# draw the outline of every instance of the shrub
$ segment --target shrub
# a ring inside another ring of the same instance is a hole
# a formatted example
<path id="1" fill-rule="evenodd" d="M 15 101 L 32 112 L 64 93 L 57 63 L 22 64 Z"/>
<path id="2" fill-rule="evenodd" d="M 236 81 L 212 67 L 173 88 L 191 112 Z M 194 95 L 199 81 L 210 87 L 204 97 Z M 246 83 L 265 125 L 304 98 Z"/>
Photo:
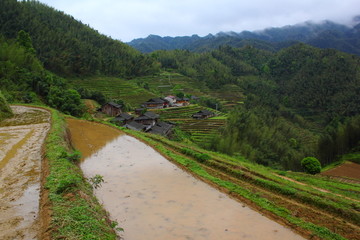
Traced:
<path id="1" fill-rule="evenodd" d="M 301 161 L 301 165 L 305 171 L 307 173 L 311 174 L 315 174 L 320 173 L 321 169 L 321 165 L 319 161 L 319 160 L 314 157 L 306 157 Z"/>

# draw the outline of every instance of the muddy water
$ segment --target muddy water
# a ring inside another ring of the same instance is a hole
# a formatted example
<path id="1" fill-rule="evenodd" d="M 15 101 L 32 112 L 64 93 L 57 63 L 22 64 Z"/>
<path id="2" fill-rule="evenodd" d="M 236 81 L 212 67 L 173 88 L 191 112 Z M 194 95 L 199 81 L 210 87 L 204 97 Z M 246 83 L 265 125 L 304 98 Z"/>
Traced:
<path id="1" fill-rule="evenodd" d="M 117 221 L 126 231 L 120 235 L 126 240 L 179 239 L 229 240 L 246 239 L 303 239 L 288 229 L 276 223 L 193 177 L 168 161 L 150 147 L 132 137 L 125 135 L 121 135 L 115 138 L 110 138 L 108 143 L 100 147 L 83 161 L 81 166 L 85 175 L 89 177 L 99 174 L 104 177 L 105 183 L 94 192 L 98 198 L 109 212 L 112 219 Z M 79 143 L 83 142 L 83 138 L 75 139 L 75 132 L 80 131 L 83 124 L 85 128 L 88 123 L 84 122 L 73 127 L 70 121 L 70 126 L 75 146 Z M 78 150 L 88 152 L 87 148 L 82 149 L 79 145 Z M 86 131 L 86 135 L 91 135 L 91 131 Z M 110 128 L 112 132 L 116 131 Z"/>
<path id="2" fill-rule="evenodd" d="M 28 107 L 16 106 L 12 107 L 15 114 L 13 118 L 0 122 L 0 239 L 4 240 L 23 239 L 37 239 L 38 227 L 39 195 L 40 191 L 41 153 L 42 144 L 50 126 L 49 122 L 50 116 L 47 111 Z"/>

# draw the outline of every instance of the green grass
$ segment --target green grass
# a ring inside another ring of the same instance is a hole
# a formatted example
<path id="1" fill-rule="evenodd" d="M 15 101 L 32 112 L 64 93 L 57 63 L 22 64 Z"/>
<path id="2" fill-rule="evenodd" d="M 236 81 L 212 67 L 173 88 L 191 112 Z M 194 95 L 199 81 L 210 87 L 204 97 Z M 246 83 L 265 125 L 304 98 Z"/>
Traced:
<path id="1" fill-rule="evenodd" d="M 51 218 L 51 234 L 52 239 L 97 239 L 101 240 L 106 239 L 117 239 L 115 231 L 111 227 L 106 213 L 93 195 L 92 188 L 83 176 L 81 170 L 69 157 L 71 156 L 66 140 L 66 135 L 65 122 L 62 116 L 55 110 L 51 110 L 52 114 L 52 124 L 51 129 L 46 140 L 46 152 L 45 156 L 49 164 L 49 174 L 46 179 L 45 187 L 49 192 L 49 199 L 52 211 Z"/>

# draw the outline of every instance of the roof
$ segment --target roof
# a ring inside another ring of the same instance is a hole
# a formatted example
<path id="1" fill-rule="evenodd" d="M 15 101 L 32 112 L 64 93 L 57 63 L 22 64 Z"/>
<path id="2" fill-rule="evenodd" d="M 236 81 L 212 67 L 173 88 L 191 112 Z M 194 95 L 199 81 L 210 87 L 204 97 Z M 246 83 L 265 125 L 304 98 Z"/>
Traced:
<path id="1" fill-rule="evenodd" d="M 142 120 L 155 120 L 161 117 L 160 116 L 160 115 L 157 114 L 153 112 L 149 111 L 146 112 L 142 115 L 134 119 L 137 121 Z"/>
<path id="2" fill-rule="evenodd" d="M 113 121 L 120 121 L 129 120 L 135 117 L 133 117 L 133 116 L 125 112 L 120 114 L 118 116 L 112 120 Z"/>
<path id="3" fill-rule="evenodd" d="M 156 103 L 157 104 L 161 104 L 165 103 L 165 100 L 164 100 L 160 98 L 154 98 L 150 99 L 146 102 L 143 104 L 151 104 Z"/>
<path id="4" fill-rule="evenodd" d="M 104 107 L 105 105 L 109 105 L 116 108 L 122 108 L 122 105 L 118 104 L 114 102 L 109 102 L 105 104 L 104 103 Z"/>
<path id="5" fill-rule="evenodd" d="M 203 110 L 199 111 L 196 113 L 192 115 L 195 116 L 193 115 L 199 116 L 200 115 L 205 116 L 214 115 L 214 113 L 208 110 Z"/>
<path id="6" fill-rule="evenodd" d="M 157 119 L 161 116 L 153 112 L 149 111 L 148 111 L 143 114 L 143 115 L 152 119 Z"/>
<path id="7" fill-rule="evenodd" d="M 176 97 L 176 100 L 179 101 L 188 101 L 191 99 L 184 97 L 182 98 Z"/>
<path id="8" fill-rule="evenodd" d="M 141 131 L 145 129 L 145 126 L 134 121 L 131 122 L 126 124 L 125 126 L 126 128 L 138 131 Z"/>
<path id="9" fill-rule="evenodd" d="M 152 127 L 149 131 L 150 133 L 166 136 L 171 129 L 172 129 L 173 125 L 163 122 L 160 121 Z"/>

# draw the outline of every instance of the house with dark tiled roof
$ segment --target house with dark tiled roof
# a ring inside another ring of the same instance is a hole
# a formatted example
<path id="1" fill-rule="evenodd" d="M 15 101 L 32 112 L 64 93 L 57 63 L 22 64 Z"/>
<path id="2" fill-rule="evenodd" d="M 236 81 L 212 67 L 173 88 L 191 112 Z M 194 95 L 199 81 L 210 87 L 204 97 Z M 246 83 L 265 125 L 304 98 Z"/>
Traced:
<path id="1" fill-rule="evenodd" d="M 161 98 L 151 98 L 153 99 L 149 99 L 147 102 L 143 103 L 143 106 L 148 109 L 159 109 L 163 108 L 168 107 L 169 103 L 165 100 Z"/>
<path id="2" fill-rule="evenodd" d="M 125 127 L 132 130 L 139 131 L 144 131 L 148 128 L 145 125 L 138 123 L 134 121 L 132 121 L 128 123 L 123 126 Z"/>
<path id="3" fill-rule="evenodd" d="M 152 125 L 152 126 L 156 124 L 156 123 L 160 117 L 161 116 L 153 112 L 149 111 L 148 111 L 146 112 L 140 116 L 134 119 L 135 122 L 145 125 Z"/>
<path id="4" fill-rule="evenodd" d="M 159 121 L 155 124 L 155 125 L 150 128 L 147 132 L 154 134 L 165 136 L 166 136 L 170 135 L 172 131 L 173 125 L 165 122 Z"/>
<path id="5" fill-rule="evenodd" d="M 118 104 L 114 102 L 109 102 L 105 104 L 101 107 L 101 112 L 102 112 L 110 116 L 114 117 L 122 113 L 122 105 Z"/>
<path id="6" fill-rule="evenodd" d="M 134 116 L 131 115 L 125 112 L 123 113 L 122 113 L 117 116 L 113 119 L 112 118 L 111 122 L 117 125 L 122 126 L 130 122 L 134 119 Z"/>
<path id="7" fill-rule="evenodd" d="M 208 110 L 202 110 L 192 115 L 193 118 L 198 119 L 204 119 L 212 117 L 216 116 L 214 115 L 216 114 Z"/>

